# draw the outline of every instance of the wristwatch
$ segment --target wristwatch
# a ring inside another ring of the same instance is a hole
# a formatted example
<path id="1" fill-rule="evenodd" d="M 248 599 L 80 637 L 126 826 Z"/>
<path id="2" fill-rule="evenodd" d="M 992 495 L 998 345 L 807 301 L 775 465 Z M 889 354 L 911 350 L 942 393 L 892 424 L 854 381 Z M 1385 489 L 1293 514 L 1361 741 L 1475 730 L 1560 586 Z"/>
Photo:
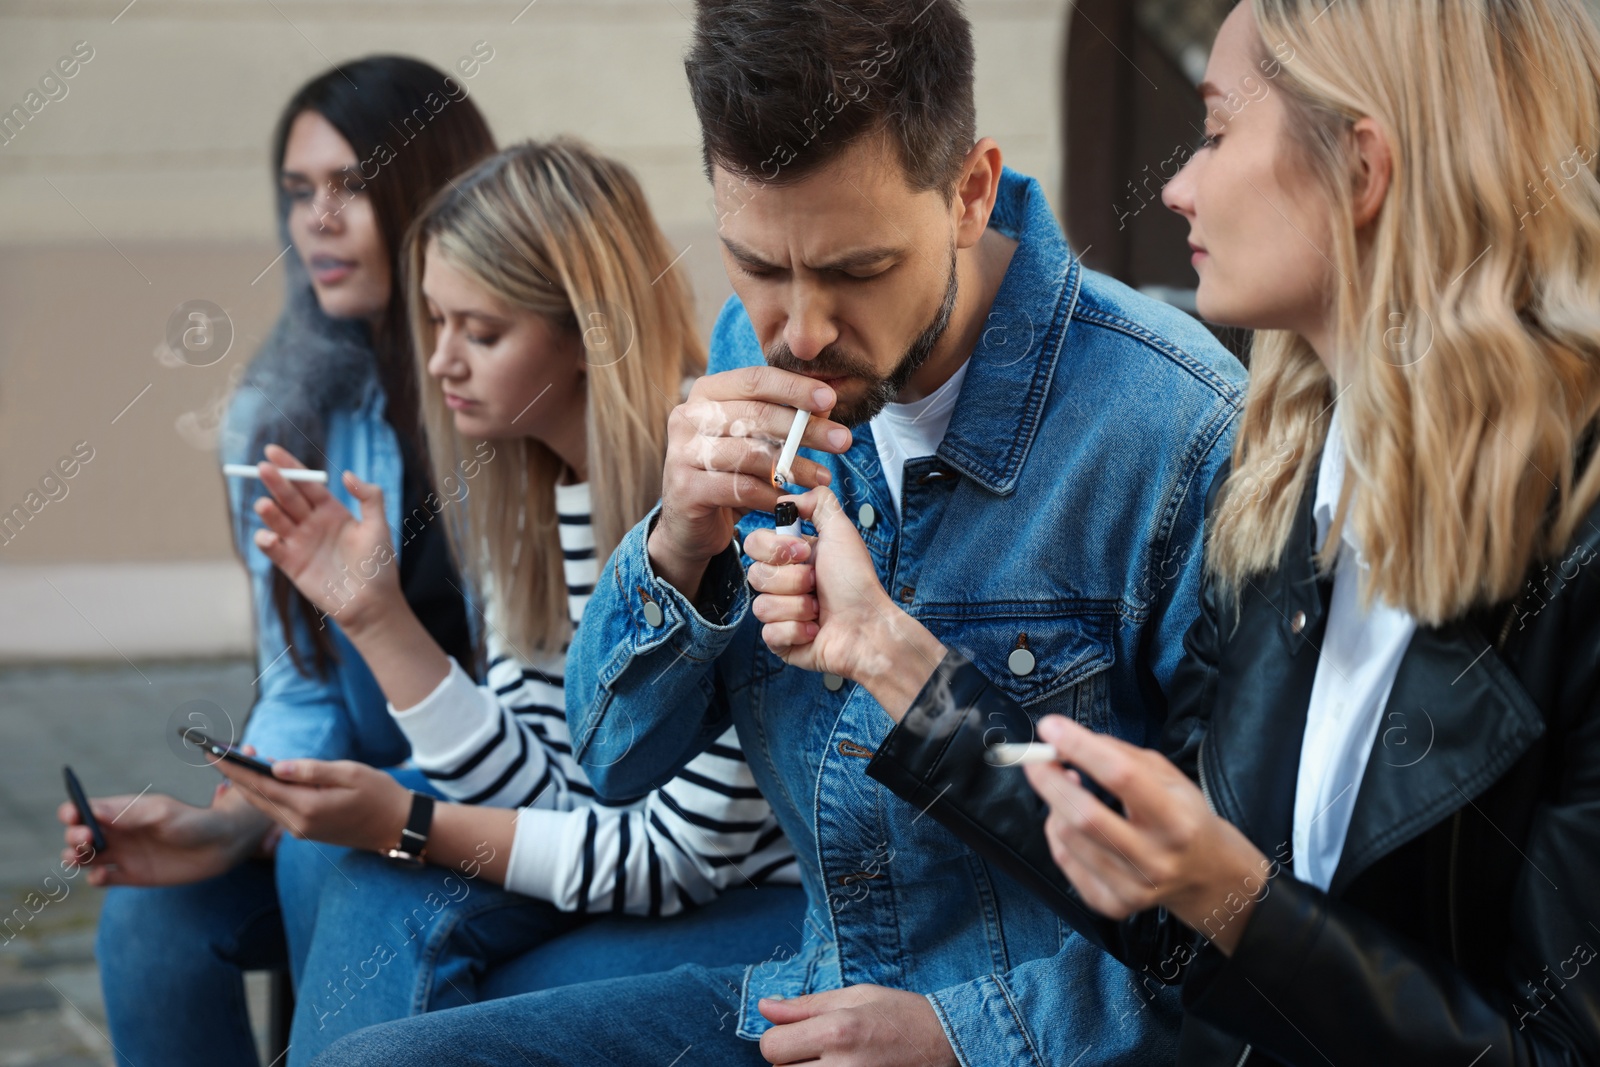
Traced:
<path id="1" fill-rule="evenodd" d="M 420 865 L 425 863 L 424 856 L 434 811 L 434 797 L 411 790 L 412 802 L 410 812 L 406 825 L 402 830 L 398 847 L 388 850 L 383 853 L 388 858 Z"/>

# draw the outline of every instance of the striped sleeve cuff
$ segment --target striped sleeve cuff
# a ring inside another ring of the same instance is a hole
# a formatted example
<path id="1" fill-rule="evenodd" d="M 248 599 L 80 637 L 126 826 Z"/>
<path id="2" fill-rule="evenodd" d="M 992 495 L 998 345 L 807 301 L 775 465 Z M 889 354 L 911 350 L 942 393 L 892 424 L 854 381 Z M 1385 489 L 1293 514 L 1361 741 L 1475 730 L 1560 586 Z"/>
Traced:
<path id="1" fill-rule="evenodd" d="M 576 901 L 571 894 L 565 894 L 566 900 L 558 899 L 559 881 L 563 866 L 571 866 L 563 854 L 571 851 L 564 843 L 568 831 L 582 833 L 586 825 L 587 810 L 573 811 L 556 811 L 534 808 L 522 808 L 518 813 L 504 884 L 506 890 L 556 904 L 563 911 L 576 910 Z"/>

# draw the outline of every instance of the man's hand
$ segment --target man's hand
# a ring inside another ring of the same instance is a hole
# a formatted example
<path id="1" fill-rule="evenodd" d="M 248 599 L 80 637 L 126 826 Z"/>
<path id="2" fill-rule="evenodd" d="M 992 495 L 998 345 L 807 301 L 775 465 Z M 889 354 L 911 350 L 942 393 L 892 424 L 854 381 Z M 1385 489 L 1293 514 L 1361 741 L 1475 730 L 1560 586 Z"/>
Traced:
<path id="1" fill-rule="evenodd" d="M 855 527 L 829 489 L 818 488 L 794 500 L 801 517 L 812 520 L 818 536 L 797 538 L 762 529 L 748 535 L 744 548 L 753 561 L 746 574 L 757 594 L 751 611 L 764 623 L 762 637 L 771 650 L 787 663 L 809 670 L 832 673 L 861 683 L 898 722 L 943 657 L 945 648 L 925 627 L 895 604 L 881 586 L 872 560 Z"/>
<path id="2" fill-rule="evenodd" d="M 784 1000 L 764 999 L 758 1004 L 762 1015 L 775 1024 L 760 1038 L 761 1053 L 771 1064 L 816 1063 L 829 1067 L 857 1065 L 876 1067 L 954 1067 L 958 1062 L 931 1003 L 919 994 L 872 985 L 860 985 Z"/>
<path id="3" fill-rule="evenodd" d="M 221 760 L 216 765 L 244 799 L 295 837 L 370 851 L 383 851 L 397 846 L 411 807 L 410 792 L 386 772 L 356 761 L 342 760 L 291 759 L 274 763 L 272 778 Z"/>
<path id="4" fill-rule="evenodd" d="M 279 445 L 266 446 L 267 461 L 257 467 L 272 498 L 259 498 L 253 506 L 267 528 L 256 532 L 255 543 L 313 605 L 338 621 L 348 633 L 403 602 L 398 566 L 386 520 L 382 490 L 346 471 L 343 476 L 345 486 L 359 501 L 362 515 L 359 521 L 327 489 L 317 483 L 291 482 L 283 478 L 278 468 L 303 468 L 303 463 Z"/>
<path id="5" fill-rule="evenodd" d="M 162 794 L 92 798 L 89 804 L 106 837 L 107 849 L 96 855 L 88 827 L 83 824 L 75 806 L 65 801 L 58 809 L 58 819 L 65 825 L 62 864 L 86 866 L 88 884 L 157 886 L 193 883 L 225 873 L 258 849 L 272 824 L 229 795 L 235 791 L 219 788 L 210 808 L 198 808 Z"/>
<path id="6" fill-rule="evenodd" d="M 833 454 L 848 451 L 852 439 L 849 429 L 824 417 L 837 400 L 831 388 L 803 375 L 761 365 L 701 377 L 669 418 L 667 451 L 662 480 L 662 510 L 649 539 L 649 556 L 656 573 L 693 601 L 708 562 L 730 545 L 736 520 L 748 510 L 771 511 L 780 493 L 771 483 L 773 466 L 798 408 L 813 413 L 801 445 Z M 828 484 L 832 477 L 819 463 L 798 457 L 792 473 L 798 484 L 809 487 Z"/>

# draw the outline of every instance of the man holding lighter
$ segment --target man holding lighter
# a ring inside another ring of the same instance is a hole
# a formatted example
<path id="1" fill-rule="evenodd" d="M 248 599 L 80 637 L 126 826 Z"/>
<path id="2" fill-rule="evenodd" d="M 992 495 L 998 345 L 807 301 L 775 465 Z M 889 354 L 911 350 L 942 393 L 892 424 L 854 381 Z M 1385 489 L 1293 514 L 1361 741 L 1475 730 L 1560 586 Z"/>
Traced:
<path id="1" fill-rule="evenodd" d="M 961 649 L 1035 716 L 1058 712 L 1141 745 L 1156 738 L 1183 635 L 1197 613 L 1204 497 L 1230 450 L 1244 372 L 1197 322 L 1084 268 L 1070 252 L 1037 182 L 1005 168 L 996 142 L 976 135 L 971 32 L 956 0 L 701 0 L 687 70 L 704 137 L 724 256 L 735 291 L 713 331 L 709 372 L 672 415 L 661 505 L 625 538 L 603 569 L 569 660 L 568 712 L 576 753 L 603 797 L 634 797 L 667 780 L 733 722 L 748 741 L 751 770 L 795 846 L 811 905 L 804 930 L 775 930 L 773 957 L 746 970 L 693 967 L 463 1008 L 357 1035 L 325 1062 L 396 1065 L 439 1061 L 532 1064 L 797 1062 L 899 1064 L 1133 1064 L 1172 1058 L 1179 1006 L 1070 931 L 1028 892 L 865 773 L 895 721 L 864 687 L 783 663 L 765 647 L 747 579 L 766 581 L 811 543 L 773 534 L 774 464 L 799 410 L 810 413 L 790 476 L 797 487 L 828 487 L 865 542 L 878 581 L 935 636 Z"/>

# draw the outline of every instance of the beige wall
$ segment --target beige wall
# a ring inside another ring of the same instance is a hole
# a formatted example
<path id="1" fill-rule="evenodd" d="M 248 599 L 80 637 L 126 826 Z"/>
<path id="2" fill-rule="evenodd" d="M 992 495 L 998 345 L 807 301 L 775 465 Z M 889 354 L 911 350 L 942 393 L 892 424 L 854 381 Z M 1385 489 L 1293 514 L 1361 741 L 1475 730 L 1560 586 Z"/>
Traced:
<path id="1" fill-rule="evenodd" d="M 0 112 L 19 104 L 56 62 L 84 40 L 94 54 L 0 153 L 0 513 L 25 503 L 41 478 L 82 441 L 94 454 L 0 553 L 0 659 L 208 654 L 248 647 L 248 611 L 227 538 L 222 488 L 208 434 L 231 381 L 271 324 L 281 296 L 265 144 L 279 107 L 297 85 L 333 62 L 377 51 L 409 52 L 448 69 L 482 40 L 495 54 L 468 86 L 501 141 L 573 131 L 634 167 L 696 287 L 704 324 L 729 292 L 716 253 L 699 163 L 697 128 L 681 70 L 693 0 L 540 0 L 370 3 L 357 0 L 134 0 L 25 0 L 0 5 Z M 1067 8 L 1057 0 L 968 0 L 977 35 L 980 125 L 1005 148 L 1009 163 L 1039 177 L 1053 195 L 1059 184 L 1059 75 Z M 188 299 L 209 299 L 228 311 L 237 338 L 225 359 L 204 369 L 159 359 L 171 310 Z"/>

